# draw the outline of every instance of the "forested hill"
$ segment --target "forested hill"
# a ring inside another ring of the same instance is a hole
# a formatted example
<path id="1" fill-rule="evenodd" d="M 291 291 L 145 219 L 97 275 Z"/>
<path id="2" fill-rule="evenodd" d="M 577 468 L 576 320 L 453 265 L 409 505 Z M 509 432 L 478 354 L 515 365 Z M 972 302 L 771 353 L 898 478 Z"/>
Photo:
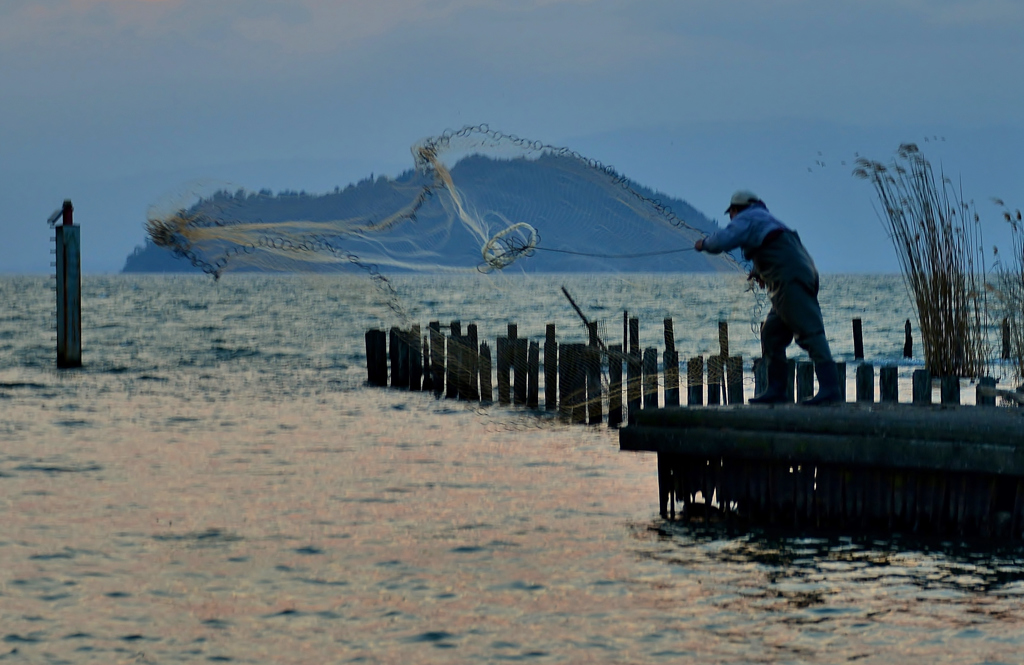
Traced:
<path id="1" fill-rule="evenodd" d="M 641 197 L 658 202 L 701 233 L 711 233 L 718 227 L 685 201 L 660 194 L 633 182 L 610 183 L 608 177 L 567 156 L 547 155 L 537 159 L 494 159 L 474 154 L 459 161 L 450 172 L 460 191 L 477 212 L 491 218 L 525 221 L 538 229 L 544 250 L 516 262 L 514 268 L 528 272 L 594 272 L 603 271 L 662 272 L 666 271 L 699 272 L 723 270 L 723 260 L 690 251 L 657 255 L 658 250 L 691 246 L 694 237 L 663 221 Z M 196 205 L 230 207 L 234 220 L 271 223 L 295 220 L 324 221 L 379 215 L 381 211 L 398 210 L 410 202 L 416 176 L 411 170 L 394 179 L 380 176 L 320 195 L 297 192 L 220 192 Z M 148 239 L 127 258 L 123 272 L 192 272 L 198 270 L 168 250 L 155 246 Z M 456 223 L 448 232 L 437 266 L 462 265 L 447 257 L 480 257 L 481 241 Z M 429 199 L 416 218 L 439 220 L 451 214 L 435 200 Z M 646 254 L 643 258 L 620 259 L 625 254 Z M 369 251 L 371 242 L 363 245 Z"/>

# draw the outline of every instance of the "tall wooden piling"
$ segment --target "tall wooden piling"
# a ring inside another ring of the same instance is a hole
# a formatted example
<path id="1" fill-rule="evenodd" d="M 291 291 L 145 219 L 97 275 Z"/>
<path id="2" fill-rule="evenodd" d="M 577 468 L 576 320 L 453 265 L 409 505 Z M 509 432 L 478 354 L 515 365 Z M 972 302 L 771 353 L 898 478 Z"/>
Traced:
<path id="1" fill-rule="evenodd" d="M 525 338 L 517 338 L 511 340 L 513 357 L 513 404 L 520 406 L 525 406 L 527 402 L 528 362 L 528 340 Z"/>
<path id="2" fill-rule="evenodd" d="M 1003 318 L 1001 325 L 1001 358 L 1007 360 L 1011 358 L 1011 346 L 1010 323 L 1008 318 Z"/>
<path id="3" fill-rule="evenodd" d="M 386 387 L 388 380 L 387 335 L 384 330 L 368 330 L 365 335 L 366 351 L 367 357 L 368 385 Z"/>
<path id="4" fill-rule="evenodd" d="M 539 405 L 539 365 L 540 347 L 538 342 L 530 341 L 528 349 L 527 366 L 527 378 L 526 407 L 536 409 Z"/>
<path id="5" fill-rule="evenodd" d="M 422 385 L 423 367 L 423 358 L 421 354 L 422 348 L 420 342 L 420 326 L 417 324 L 413 324 L 408 332 L 408 336 L 407 343 L 409 351 L 409 386 L 410 390 L 417 391 L 421 390 Z"/>
<path id="6" fill-rule="evenodd" d="M 914 405 L 930 405 L 932 402 L 932 382 L 930 372 L 925 369 L 919 369 L 913 371 L 912 380 L 912 400 Z"/>
<path id="7" fill-rule="evenodd" d="M 544 377 L 545 399 L 545 409 L 550 411 L 557 409 L 558 359 L 558 351 L 555 324 L 547 324 L 544 348 Z"/>
<path id="8" fill-rule="evenodd" d="M 479 376 L 479 349 L 478 328 L 476 324 L 472 323 L 467 326 L 466 344 L 467 346 L 467 357 L 466 361 L 468 374 L 467 383 L 468 388 L 467 393 L 468 399 L 472 401 L 480 401 Z"/>
<path id="9" fill-rule="evenodd" d="M 913 358 L 913 350 L 912 327 L 910 319 L 907 319 L 905 323 L 905 339 L 903 353 L 903 358 Z"/>
<path id="10" fill-rule="evenodd" d="M 480 348 L 480 363 L 479 367 L 480 371 L 480 398 L 482 403 L 488 404 L 493 401 L 492 384 L 492 367 L 491 352 L 489 346 L 485 343 L 481 343 Z"/>
<path id="11" fill-rule="evenodd" d="M 703 356 L 696 356 L 688 360 L 687 369 L 687 391 L 688 405 L 693 406 L 699 406 L 704 404 L 704 360 Z"/>
<path id="12" fill-rule="evenodd" d="M 461 321 L 451 321 L 449 328 L 449 334 L 447 342 L 446 385 L 445 396 L 451 400 L 459 396 L 459 374 L 462 368 L 457 362 L 461 355 L 457 340 L 461 335 Z M 456 363 L 453 365 L 453 359 Z"/>
<path id="13" fill-rule="evenodd" d="M 61 212 L 62 224 L 55 227 L 56 285 L 57 351 L 57 368 L 75 368 L 82 366 L 81 317 L 81 278 L 80 227 L 73 224 L 73 207 L 70 200 L 65 200 Z"/>
<path id="14" fill-rule="evenodd" d="M 664 329 L 665 349 L 663 357 L 665 407 L 679 406 L 680 402 L 679 383 L 679 367 L 678 354 L 675 348 L 673 322 L 672 318 L 664 318 Z"/>
<path id="15" fill-rule="evenodd" d="M 856 401 L 859 402 L 873 403 L 875 401 L 874 384 L 874 369 L 872 364 L 867 363 L 863 363 L 856 369 Z"/>
<path id="16" fill-rule="evenodd" d="M 609 346 L 608 358 L 609 368 L 609 395 L 608 400 L 609 404 L 608 421 L 608 427 L 618 427 L 623 421 L 622 412 L 622 345 L 614 344 Z"/>
<path id="17" fill-rule="evenodd" d="M 507 405 L 511 403 L 510 373 L 512 357 L 510 341 L 508 337 L 498 337 L 496 341 L 496 351 L 497 383 L 498 403 L 502 405 Z"/>
<path id="18" fill-rule="evenodd" d="M 726 368 L 727 400 L 730 405 L 744 403 L 743 386 L 743 360 L 742 356 L 731 356 L 726 359 Z"/>
<path id="19" fill-rule="evenodd" d="M 641 409 L 641 402 L 642 358 L 639 343 L 639 318 L 629 318 L 629 354 L 627 358 L 627 418 L 630 423 L 633 418 L 633 414 Z"/>
<path id="20" fill-rule="evenodd" d="M 889 365 L 880 368 L 879 381 L 879 401 L 885 403 L 895 403 L 899 401 L 898 392 L 898 367 Z"/>
<path id="21" fill-rule="evenodd" d="M 718 405 L 722 403 L 721 399 L 723 378 L 723 367 L 722 363 L 723 357 L 720 355 L 713 355 L 708 357 L 707 386 L 707 405 Z"/>
<path id="22" fill-rule="evenodd" d="M 852 323 L 853 327 L 854 355 L 855 359 L 860 360 L 864 359 L 862 324 L 862 320 L 859 318 L 854 318 Z"/>
<path id="23" fill-rule="evenodd" d="M 960 384 L 959 377 L 955 376 L 943 376 L 940 380 L 940 402 L 944 405 L 960 405 Z"/>
<path id="24" fill-rule="evenodd" d="M 643 361 L 643 408 L 648 409 L 659 408 L 658 384 L 657 351 L 654 347 L 649 347 L 644 350 Z"/>
<path id="25" fill-rule="evenodd" d="M 439 398 L 445 391 L 445 341 L 444 337 L 440 331 L 440 325 L 439 321 L 431 321 L 429 324 L 431 371 L 431 379 L 432 387 L 435 397 Z"/>

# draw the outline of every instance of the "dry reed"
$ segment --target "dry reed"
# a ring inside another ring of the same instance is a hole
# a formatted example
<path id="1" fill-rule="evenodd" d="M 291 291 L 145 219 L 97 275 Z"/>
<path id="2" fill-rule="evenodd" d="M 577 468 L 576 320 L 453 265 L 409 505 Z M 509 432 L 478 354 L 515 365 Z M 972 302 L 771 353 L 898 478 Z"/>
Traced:
<path id="1" fill-rule="evenodd" d="M 1002 207 L 1003 218 L 1011 227 L 1011 240 L 1012 250 L 1008 257 L 996 249 L 992 290 L 1000 304 L 1005 324 L 1004 333 L 1009 338 L 1003 343 L 1010 347 L 1003 352 L 1012 361 L 1015 374 L 1018 381 L 1024 380 L 1024 227 L 1020 209 L 1012 213 L 1002 200 L 995 199 L 996 204 Z"/>
<path id="2" fill-rule="evenodd" d="M 985 319 L 984 265 L 979 276 L 975 266 L 975 257 L 982 245 L 979 219 L 950 180 L 940 173 L 937 179 L 930 163 L 914 144 L 902 144 L 890 165 L 861 158 L 857 160 L 853 175 L 871 182 L 882 207 L 882 218 L 898 256 L 902 273 L 918 318 L 926 368 L 935 376 L 980 377 L 984 372 L 987 354 L 983 323 Z"/>

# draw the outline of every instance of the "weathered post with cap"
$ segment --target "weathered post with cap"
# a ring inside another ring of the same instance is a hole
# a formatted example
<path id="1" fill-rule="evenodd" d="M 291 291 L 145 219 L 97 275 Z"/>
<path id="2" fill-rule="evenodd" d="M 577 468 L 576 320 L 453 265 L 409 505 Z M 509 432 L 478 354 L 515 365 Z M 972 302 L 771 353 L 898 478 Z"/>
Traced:
<path id="1" fill-rule="evenodd" d="M 73 224 L 73 207 L 70 200 L 64 200 L 60 215 L 62 221 L 61 225 L 55 227 L 56 277 L 57 364 L 58 368 L 73 368 L 82 366 L 81 321 L 81 282 L 80 227 Z M 56 223 L 57 214 L 51 218 L 51 223 Z"/>

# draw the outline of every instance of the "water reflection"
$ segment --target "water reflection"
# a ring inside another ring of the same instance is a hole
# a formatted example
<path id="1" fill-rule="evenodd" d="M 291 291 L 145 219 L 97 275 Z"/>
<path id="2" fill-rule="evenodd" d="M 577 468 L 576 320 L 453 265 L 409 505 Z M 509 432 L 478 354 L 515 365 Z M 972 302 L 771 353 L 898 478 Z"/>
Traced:
<path id="1" fill-rule="evenodd" d="M 1018 595 L 1024 592 L 1024 545 L 1000 545 L 982 541 L 976 542 L 920 539 L 896 534 L 886 538 L 842 536 L 811 537 L 759 530 L 736 531 L 723 527 L 681 524 L 659 521 L 646 525 L 633 525 L 634 535 L 638 540 L 654 541 L 663 547 L 639 552 L 641 557 L 685 567 L 703 567 L 716 564 L 741 566 L 751 564 L 760 566 L 773 584 L 816 583 L 826 577 L 831 580 L 842 579 L 852 582 L 884 580 L 889 585 L 907 585 L 926 591 L 942 590 L 989 595 Z"/>

